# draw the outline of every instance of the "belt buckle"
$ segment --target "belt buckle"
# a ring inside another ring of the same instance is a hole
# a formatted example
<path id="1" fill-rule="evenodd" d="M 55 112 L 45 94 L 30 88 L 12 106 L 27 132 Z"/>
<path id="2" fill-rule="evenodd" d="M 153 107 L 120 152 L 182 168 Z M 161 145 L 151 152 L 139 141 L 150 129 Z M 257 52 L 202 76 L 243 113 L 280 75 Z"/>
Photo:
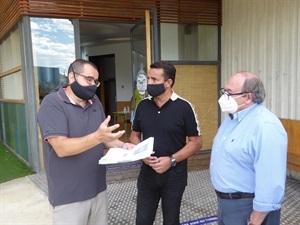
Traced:
<path id="1" fill-rule="evenodd" d="M 231 199 L 241 199 L 242 195 L 241 193 L 229 193 L 230 200 Z"/>

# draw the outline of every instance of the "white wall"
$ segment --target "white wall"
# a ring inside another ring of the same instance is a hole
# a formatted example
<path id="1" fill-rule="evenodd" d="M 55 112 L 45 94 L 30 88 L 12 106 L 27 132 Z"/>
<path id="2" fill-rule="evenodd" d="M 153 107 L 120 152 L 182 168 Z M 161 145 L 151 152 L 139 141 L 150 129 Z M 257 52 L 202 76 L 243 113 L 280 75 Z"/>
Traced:
<path id="1" fill-rule="evenodd" d="M 92 47 L 87 47 L 82 50 L 84 55 L 93 56 L 102 55 L 115 54 L 115 61 L 116 83 L 117 97 L 116 101 L 130 101 L 131 97 L 133 96 L 132 77 L 131 53 L 130 43 L 121 43 L 123 44 L 118 44 L 102 46 Z"/>
<path id="2" fill-rule="evenodd" d="M 267 94 L 265 105 L 278 116 L 283 118 L 300 120 L 300 98 L 299 98 L 300 84 L 300 0 L 223 0 L 222 51 L 222 60 L 221 85 L 223 85 L 229 76 L 241 70 L 248 70 L 258 75 L 262 80 L 265 86 Z"/>

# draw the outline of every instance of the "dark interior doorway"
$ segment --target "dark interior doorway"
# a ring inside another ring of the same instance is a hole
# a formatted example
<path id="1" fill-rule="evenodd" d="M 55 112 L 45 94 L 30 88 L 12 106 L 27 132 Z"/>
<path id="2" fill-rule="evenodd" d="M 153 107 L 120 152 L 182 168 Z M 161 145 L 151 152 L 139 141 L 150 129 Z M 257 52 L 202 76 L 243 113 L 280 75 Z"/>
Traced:
<path id="1" fill-rule="evenodd" d="M 104 111 L 106 115 L 113 115 L 112 111 L 113 112 L 115 112 L 117 108 L 116 101 L 116 84 L 115 63 L 115 56 L 114 54 L 110 54 L 108 55 L 90 56 L 88 60 L 92 62 L 98 67 L 99 75 L 99 80 L 101 83 L 96 93 L 100 100 L 104 108 Z"/>

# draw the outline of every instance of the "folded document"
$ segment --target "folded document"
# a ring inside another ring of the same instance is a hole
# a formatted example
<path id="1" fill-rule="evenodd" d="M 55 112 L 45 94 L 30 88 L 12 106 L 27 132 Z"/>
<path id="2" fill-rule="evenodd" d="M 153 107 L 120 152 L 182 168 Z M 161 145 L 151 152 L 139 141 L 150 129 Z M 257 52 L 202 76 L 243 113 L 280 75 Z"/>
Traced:
<path id="1" fill-rule="evenodd" d="M 99 164 L 112 164 L 130 162 L 135 161 L 146 158 L 147 157 L 151 155 L 153 151 L 153 147 L 154 139 L 153 137 L 149 137 L 149 138 L 141 142 L 135 146 L 131 149 L 127 150 L 128 149 L 116 148 L 110 148 L 106 154 L 106 155 L 102 157 L 99 161 Z"/>

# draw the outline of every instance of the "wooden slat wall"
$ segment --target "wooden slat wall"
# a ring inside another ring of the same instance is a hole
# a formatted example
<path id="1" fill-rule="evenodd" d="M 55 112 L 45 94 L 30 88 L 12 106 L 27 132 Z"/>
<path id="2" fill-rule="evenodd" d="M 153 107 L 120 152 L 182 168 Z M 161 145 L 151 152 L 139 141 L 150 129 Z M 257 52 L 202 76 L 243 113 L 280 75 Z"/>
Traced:
<path id="1" fill-rule="evenodd" d="M 222 25 L 222 0 L 186 0 L 182 1 L 178 0 L 149 0 L 145 1 L 137 0 L 115 0 L 111 1 L 103 0 L 73 0 L 75 1 L 63 0 L 58 1 L 50 0 L 0 0 L 0 40 L 5 35 L 14 24 L 23 16 L 33 16 L 59 18 L 84 19 L 100 21 L 123 22 L 133 22 L 138 21 L 144 17 L 144 12 L 146 9 L 157 8 L 158 14 L 158 21 L 162 22 L 171 23 L 198 24 Z"/>
<path id="2" fill-rule="evenodd" d="M 14 0 L 0 0 L 0 41 L 8 31 L 18 22 L 21 17 L 21 13 L 22 14 L 20 1 Z"/>
<path id="3" fill-rule="evenodd" d="M 300 122 L 299 120 L 281 119 L 280 119 L 286 130 L 288 135 L 288 148 L 287 165 L 288 169 L 295 171 L 300 172 L 300 138 L 299 140 L 300 134 Z"/>

